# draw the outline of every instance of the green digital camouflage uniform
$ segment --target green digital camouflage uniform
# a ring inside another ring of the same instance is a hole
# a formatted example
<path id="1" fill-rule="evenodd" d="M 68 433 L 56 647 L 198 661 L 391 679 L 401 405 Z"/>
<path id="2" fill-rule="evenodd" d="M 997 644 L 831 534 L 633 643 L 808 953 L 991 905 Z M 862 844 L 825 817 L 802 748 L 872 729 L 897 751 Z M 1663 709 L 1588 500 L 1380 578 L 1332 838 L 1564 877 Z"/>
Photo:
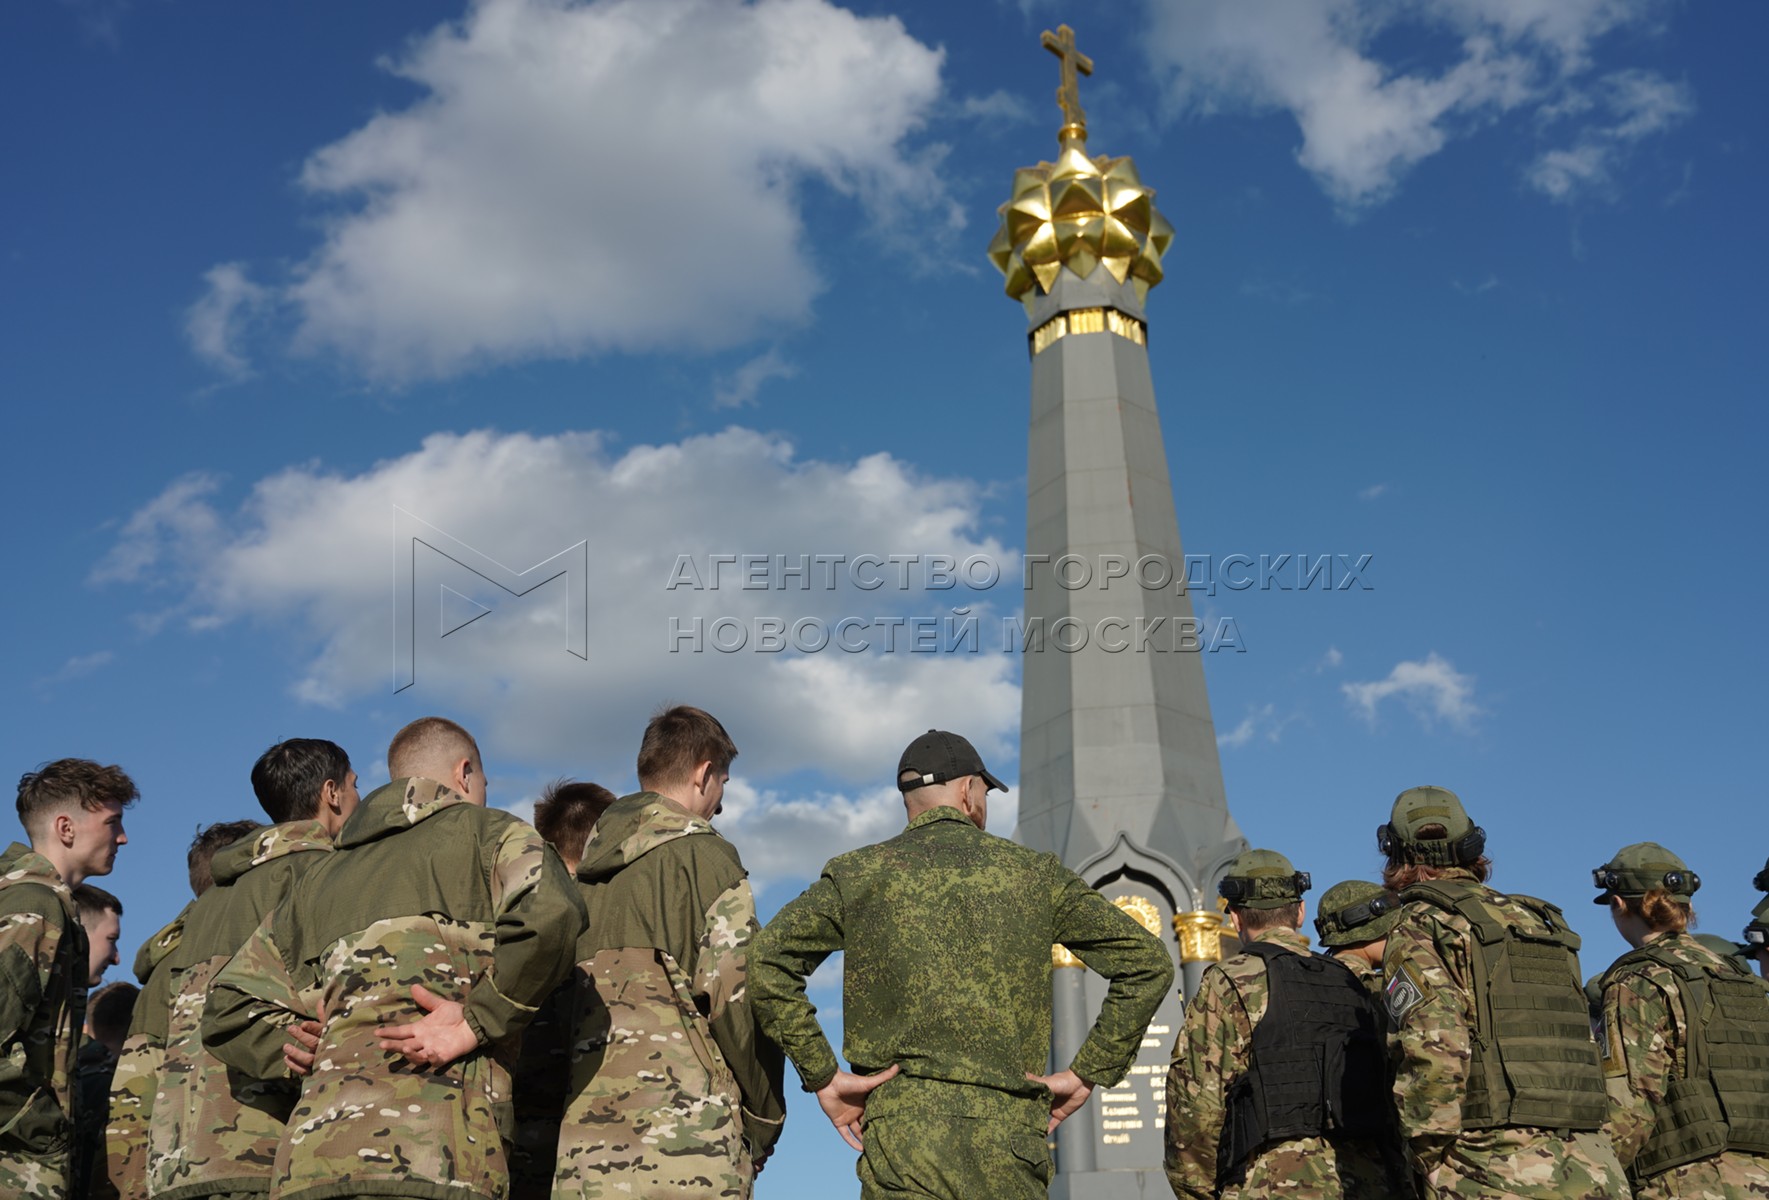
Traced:
<path id="1" fill-rule="evenodd" d="M 783 1061 L 777 1048 L 758 1036 L 746 988 L 751 943 L 757 928 L 753 896 L 738 854 L 709 824 L 661 795 L 643 792 L 617 800 L 598 820 L 577 870 L 589 923 L 578 943 L 578 981 L 569 1106 L 559 1137 L 555 1200 L 613 1197 L 748 1197 L 756 1159 L 769 1153 L 784 1121 Z"/>
<path id="2" fill-rule="evenodd" d="M 171 970 L 163 968 L 166 960 L 181 942 L 184 921 L 191 908 L 189 904 L 174 919 L 140 946 L 132 968 L 143 989 L 133 1010 L 130 1027 L 112 1082 L 107 1119 L 103 1171 L 95 1170 L 92 1191 L 93 1200 L 147 1200 L 146 1175 L 148 1120 L 164 1057 L 164 1043 L 171 990 Z"/>
<path id="3" fill-rule="evenodd" d="M 1685 1043 L 1688 1020 L 1677 985 L 1663 965 L 1633 964 L 1618 976 L 1603 976 L 1604 1061 L 1615 1149 L 1622 1164 L 1631 1166 L 1655 1130 L 1655 1109 L 1666 1104 L 1668 1084 L 1686 1073 Z M 1769 1156 L 1729 1151 L 1633 1180 L 1635 1200 L 1743 1200 L 1748 1197 L 1769 1197 Z M 1738 970 L 1688 935 L 1665 934 L 1653 941 L 1656 949 L 1672 951 L 1681 961 L 1710 970 Z"/>
<path id="4" fill-rule="evenodd" d="M 808 1092 L 820 1089 L 839 1067 L 805 991 L 805 980 L 828 955 L 843 950 L 844 1054 L 855 1072 L 871 1074 L 897 1063 L 902 1072 L 872 1092 L 865 1105 L 864 1152 L 857 1166 L 864 1198 L 910 1195 L 1005 1199 L 1044 1196 L 1052 1173 L 1046 1138 L 1052 1095 L 1026 1075 L 1048 1072 L 1051 1041 L 1051 946 L 1059 943 L 1111 982 L 1099 1016 L 1069 1068 L 1095 1088 L 1113 1086 L 1124 1076 L 1173 977 L 1173 960 L 1160 942 L 1051 855 L 1036 852 L 978 829 L 959 809 L 941 806 L 916 815 L 898 837 L 832 859 L 809 889 L 785 906 L 758 936 L 751 962 L 751 995 L 764 1031 L 784 1047 Z"/>
<path id="5" fill-rule="evenodd" d="M 317 820 L 268 825 L 217 851 L 212 862 L 213 886 L 187 910 L 181 943 L 166 960 L 172 987 L 158 1088 L 151 1104 L 148 1127 L 148 1187 L 153 1200 L 186 1200 L 206 1196 L 244 1196 L 268 1191 L 277 1148 L 301 1087 L 290 1078 L 262 1080 L 233 1071 L 202 1047 L 201 1020 L 214 978 L 270 913 L 292 892 L 296 880 L 333 850 L 332 838 Z"/>
<path id="6" fill-rule="evenodd" d="M 0 1195 L 10 1200 L 60 1200 L 68 1188 L 74 1109 L 74 1089 L 89 968 L 87 942 L 69 889 L 49 861 L 26 846 L 14 843 L 0 856 Z"/>
<path id="7" fill-rule="evenodd" d="M 1514 1126 L 1463 1129 L 1462 1104 L 1469 1077 L 1474 1009 L 1470 960 L 1476 938 L 1467 919 L 1422 900 L 1410 900 L 1388 937 L 1384 963 L 1397 1064 L 1396 1101 L 1414 1169 L 1428 1178 L 1427 1195 L 1433 1197 L 1525 1197 L 1624 1200 L 1630 1193 L 1605 1130 L 1562 1133 L 1550 1129 Z M 1547 932 L 1536 912 L 1485 887 L 1483 896 L 1523 931 Z M 1462 867 L 1442 867 L 1437 879 L 1479 884 L 1474 873 Z M 1403 975 L 1413 999 L 1397 1013 L 1395 985 Z M 1566 986 L 1583 993 L 1576 967 Z"/>
<path id="8" fill-rule="evenodd" d="M 509 1066 L 522 1028 L 569 969 L 573 945 L 583 926 L 583 908 L 560 862 L 534 830 L 508 813 L 473 805 L 442 783 L 415 778 L 395 780 L 367 797 L 340 832 L 335 853 L 320 857 L 217 977 L 201 1020 L 203 1043 L 228 1066 L 261 1080 L 287 1077 L 281 1050 L 288 1025 L 302 1019 L 322 1020 L 317 1057 L 278 1149 L 272 1193 L 282 1200 L 383 1196 L 504 1200 L 508 1177 L 500 1119 L 508 1119 Z M 481 1048 L 443 1067 L 423 1067 L 379 1046 L 377 1026 L 413 1022 L 424 1015 L 410 993 L 416 984 L 460 1004 Z"/>
<path id="9" fill-rule="evenodd" d="M 1293 1138 L 1254 1154 L 1242 1182 L 1216 1191 L 1218 1150 L 1225 1123 L 1225 1098 L 1230 1082 L 1249 1071 L 1252 1032 L 1267 1013 L 1269 992 L 1266 964 L 1258 956 L 1243 953 L 1207 968 L 1194 998 L 1187 1004 L 1184 1025 L 1176 1041 L 1167 1079 L 1165 1132 L 1167 1176 L 1176 1196 L 1186 1200 L 1237 1200 L 1279 1193 L 1319 1200 L 1385 1200 L 1396 1193 L 1374 1147 L 1321 1136 Z M 1253 935 L 1253 942 L 1271 943 L 1303 955 L 1311 952 L 1308 936 L 1290 928 L 1271 928 Z"/>

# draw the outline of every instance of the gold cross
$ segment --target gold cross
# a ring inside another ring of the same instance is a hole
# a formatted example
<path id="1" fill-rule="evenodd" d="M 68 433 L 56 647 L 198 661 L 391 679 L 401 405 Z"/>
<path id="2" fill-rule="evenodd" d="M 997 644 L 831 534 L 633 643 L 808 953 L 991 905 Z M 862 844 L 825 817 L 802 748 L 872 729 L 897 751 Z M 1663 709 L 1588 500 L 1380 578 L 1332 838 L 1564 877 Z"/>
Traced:
<path id="1" fill-rule="evenodd" d="M 1065 138 L 1071 128 L 1078 137 L 1085 138 L 1085 113 L 1080 103 L 1077 73 L 1090 76 L 1093 72 L 1093 61 L 1076 49 L 1074 30 L 1063 23 L 1056 32 L 1044 31 L 1041 36 L 1041 45 L 1061 59 L 1061 84 L 1055 95 L 1065 117 Z"/>

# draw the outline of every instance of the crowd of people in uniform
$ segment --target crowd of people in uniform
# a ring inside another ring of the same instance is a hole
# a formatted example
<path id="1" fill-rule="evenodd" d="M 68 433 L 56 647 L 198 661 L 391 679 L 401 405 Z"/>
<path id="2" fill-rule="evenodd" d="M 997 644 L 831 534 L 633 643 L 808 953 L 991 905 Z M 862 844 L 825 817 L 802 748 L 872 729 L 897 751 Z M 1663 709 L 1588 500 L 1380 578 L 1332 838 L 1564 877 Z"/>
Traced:
<path id="1" fill-rule="evenodd" d="M 713 827 L 738 747 L 706 711 L 678 705 L 657 713 L 642 736 L 634 795 L 562 781 L 537 802 L 532 825 L 488 804 L 482 757 L 471 733 L 446 717 L 415 720 L 387 748 L 388 784 L 362 797 L 347 752 L 330 741 L 292 738 L 266 750 L 250 773 L 264 816 L 201 829 L 187 855 L 192 901 L 136 955 L 133 983 L 92 988 L 117 957 L 122 903 L 89 881 L 112 871 L 138 789 L 120 767 L 64 758 L 22 776 L 17 807 L 27 840 L 0 853 L 0 1196 L 32 1200 L 400 1197 L 496 1200 L 749 1196 L 784 1126 L 787 1060 L 832 1126 L 857 1152 L 862 1197 L 1020 1198 L 1048 1194 L 1054 1129 L 1127 1073 L 1176 972 L 1164 943 L 1057 860 L 986 832 L 989 792 L 1004 788 L 963 736 L 932 729 L 905 748 L 896 773 L 907 821 L 900 835 L 840 856 L 763 927 L 738 850 Z M 1594 887 L 1631 950 L 1581 988 L 1577 936 L 1553 904 L 1489 888 L 1485 835 L 1447 789 L 1404 791 L 1379 832 L 1384 878 L 1329 888 L 1314 923 L 1324 954 L 1302 933 L 1310 880 L 1279 852 L 1250 849 L 1228 864 L 1219 888 L 1239 948 L 1205 972 L 1172 1050 L 1164 1128 L 1166 1174 L 1176 1197 L 1769 1197 L 1769 984 L 1769 898 L 1756 908 L 1741 945 L 1690 934 L 1697 874 L 1661 845 L 1628 845 L 1593 873 Z M 1052 946 L 1060 946 L 1109 981 L 1098 1017 L 1071 1062 L 1050 1063 Z M 845 1068 L 819 1025 L 806 981 L 841 951 Z"/>

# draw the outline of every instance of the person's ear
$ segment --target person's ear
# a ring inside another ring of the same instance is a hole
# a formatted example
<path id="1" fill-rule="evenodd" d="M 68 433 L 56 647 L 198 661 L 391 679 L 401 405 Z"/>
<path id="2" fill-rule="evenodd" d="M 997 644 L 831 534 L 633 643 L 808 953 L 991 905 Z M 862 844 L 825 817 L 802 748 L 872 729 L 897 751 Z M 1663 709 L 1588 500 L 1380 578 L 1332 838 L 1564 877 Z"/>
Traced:
<path id="1" fill-rule="evenodd" d="M 694 770 L 691 777 L 691 785 L 696 792 L 704 793 L 710 785 L 710 779 L 713 772 L 713 764 L 710 760 L 699 763 Z"/>
<path id="2" fill-rule="evenodd" d="M 76 825 L 72 814 L 65 812 L 59 812 L 53 819 L 54 836 L 64 848 L 70 848 L 74 845 L 76 838 Z"/>

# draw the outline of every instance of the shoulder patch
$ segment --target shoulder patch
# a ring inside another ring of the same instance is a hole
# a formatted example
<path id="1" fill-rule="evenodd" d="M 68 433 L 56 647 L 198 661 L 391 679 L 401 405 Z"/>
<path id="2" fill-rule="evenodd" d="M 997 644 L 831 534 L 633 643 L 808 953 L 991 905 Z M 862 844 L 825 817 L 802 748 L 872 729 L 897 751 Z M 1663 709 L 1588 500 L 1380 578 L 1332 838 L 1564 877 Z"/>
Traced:
<path id="1" fill-rule="evenodd" d="M 1597 1018 L 1593 1028 L 1593 1035 L 1599 1050 L 1601 1066 L 1606 1077 L 1620 1077 L 1629 1074 L 1617 1023 L 1609 1020 L 1607 1005 Z"/>
<path id="2" fill-rule="evenodd" d="M 1384 989 L 1386 1006 L 1391 1022 L 1397 1026 L 1403 1023 L 1405 1017 L 1425 1000 L 1428 993 L 1425 986 L 1409 963 L 1399 962 L 1395 973 L 1387 982 Z"/>

